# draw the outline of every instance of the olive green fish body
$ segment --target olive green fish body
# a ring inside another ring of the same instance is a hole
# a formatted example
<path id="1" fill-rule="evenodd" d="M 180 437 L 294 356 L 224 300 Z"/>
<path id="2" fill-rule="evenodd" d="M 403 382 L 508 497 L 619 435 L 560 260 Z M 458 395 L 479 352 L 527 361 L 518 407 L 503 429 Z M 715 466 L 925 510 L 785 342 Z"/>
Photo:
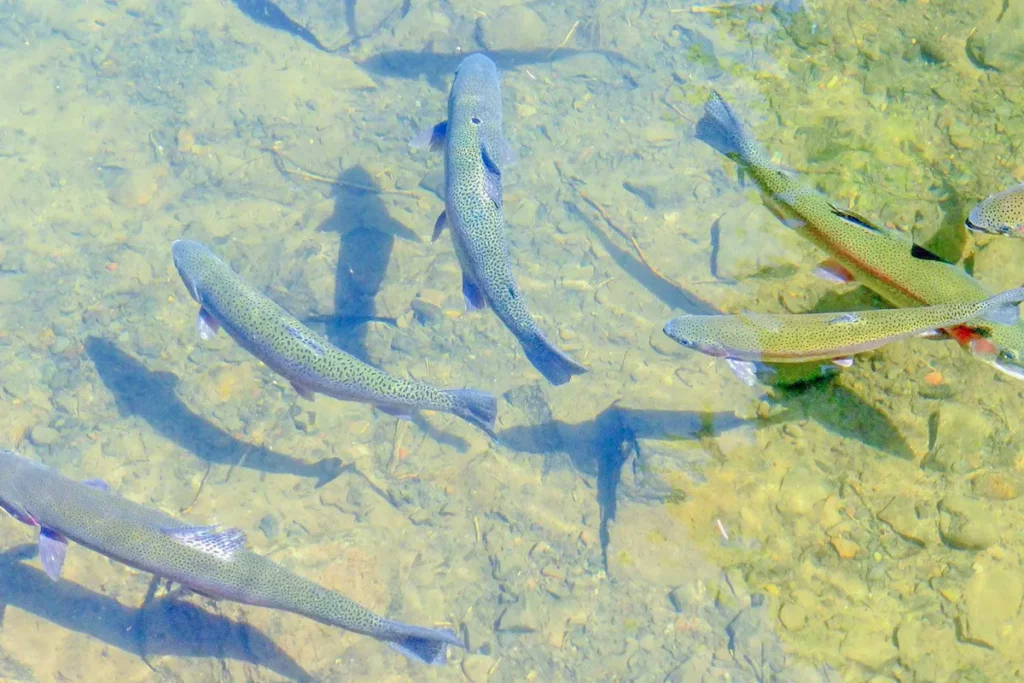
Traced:
<path id="1" fill-rule="evenodd" d="M 101 482 L 75 482 L 46 467 L 4 449 L 0 453 L 0 505 L 21 522 L 40 527 L 40 556 L 45 570 L 54 581 L 59 577 L 68 539 L 134 568 L 162 577 L 209 597 L 284 610 L 388 642 L 404 654 L 431 663 L 444 662 L 447 643 L 462 647 L 461 641 L 448 631 L 428 629 L 386 619 L 338 593 L 322 587 L 247 549 L 244 532 L 231 528 L 191 526 L 164 513 L 129 501 L 107 490 Z"/>
<path id="2" fill-rule="evenodd" d="M 991 234 L 1019 236 L 1024 235 L 1024 182 L 987 198 L 971 211 L 966 221 L 966 227 L 973 231 Z"/>
<path id="3" fill-rule="evenodd" d="M 759 185 L 766 204 L 782 222 L 828 253 L 855 280 L 871 289 L 894 306 L 909 307 L 961 302 L 976 302 L 990 297 L 992 292 L 961 268 L 945 262 L 913 242 L 908 235 L 878 226 L 852 212 L 837 208 L 818 192 L 775 167 L 746 131 L 730 107 L 717 92 L 712 92 L 705 104 L 704 114 L 696 126 L 696 137 L 738 164 Z M 976 356 L 1015 378 L 1024 379 L 1024 323 L 1019 320 L 1013 325 L 988 324 L 982 337 L 962 330 L 949 330 L 950 334 Z"/>
<path id="4" fill-rule="evenodd" d="M 484 55 L 476 54 L 465 58 L 458 68 L 449 99 L 447 121 L 434 128 L 433 146 L 444 145 L 445 169 L 445 211 L 438 220 L 434 239 L 446 225 L 450 226 L 456 253 L 463 273 L 463 292 L 469 309 L 482 308 L 489 305 L 507 328 L 518 340 L 531 363 L 553 384 L 563 384 L 586 370 L 554 345 L 539 328 L 529 311 L 513 275 L 502 209 L 502 175 L 510 155 L 502 131 L 501 97 L 497 70 L 493 62 Z"/>
<path id="5" fill-rule="evenodd" d="M 838 313 L 708 315 L 684 315 L 669 321 L 664 332 L 682 345 L 712 356 L 741 360 L 775 363 L 794 363 L 843 358 L 877 348 L 893 341 L 937 331 L 974 321 L 985 324 L 990 320 L 1013 323 L 1018 317 L 1017 305 L 1024 299 L 1024 287 L 973 303 L 960 302 L 933 306 Z"/>
<path id="6" fill-rule="evenodd" d="M 175 265 L 191 295 L 201 307 L 199 320 L 200 334 L 208 338 L 220 326 L 237 342 L 273 370 L 290 381 L 299 393 L 307 397 L 319 393 L 338 399 L 371 403 L 393 414 L 406 415 L 417 409 L 429 409 L 453 413 L 492 434 L 497 400 L 487 393 L 470 390 L 441 390 L 424 383 L 395 377 L 356 358 L 332 345 L 328 340 L 307 327 L 270 299 L 245 283 L 229 266 L 198 242 L 179 240 L 172 247 Z"/>

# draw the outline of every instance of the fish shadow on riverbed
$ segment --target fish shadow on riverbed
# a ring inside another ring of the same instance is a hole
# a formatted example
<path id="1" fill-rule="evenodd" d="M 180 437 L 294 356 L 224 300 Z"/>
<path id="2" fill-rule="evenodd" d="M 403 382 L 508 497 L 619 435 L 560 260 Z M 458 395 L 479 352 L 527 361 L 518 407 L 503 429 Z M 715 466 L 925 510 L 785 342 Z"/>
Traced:
<path id="1" fill-rule="evenodd" d="M 170 373 L 154 372 L 107 340 L 91 336 L 85 341 L 85 349 L 105 386 L 114 396 L 121 417 L 139 416 L 155 431 L 208 463 L 229 466 L 237 464 L 246 455 L 241 466 L 270 474 L 286 474 L 315 478 L 319 487 L 334 479 L 345 469 L 339 458 L 328 458 L 312 463 L 279 453 L 264 447 L 243 443 L 191 411 L 176 394 L 177 377 Z"/>
<path id="2" fill-rule="evenodd" d="M 121 604 L 118 600 L 93 591 L 65 579 L 53 583 L 44 572 L 21 561 L 35 556 L 37 546 L 28 544 L 18 546 L 0 554 L 0 623 L 5 609 L 10 606 L 30 613 L 60 627 L 90 636 L 118 649 L 138 656 L 144 659 L 169 655 L 175 657 L 229 659 L 246 662 L 263 667 L 291 680 L 311 681 L 310 675 L 270 639 L 254 627 L 203 610 L 185 601 L 155 600 L 136 609 Z M 167 678 L 174 678 L 170 671 Z"/>
<path id="3" fill-rule="evenodd" d="M 458 53 L 441 53 L 429 51 L 396 50 L 377 53 L 357 64 L 365 70 L 380 76 L 408 79 L 426 77 L 429 83 L 436 88 L 445 89 L 447 79 L 451 78 L 459 64 L 469 53 L 482 51 L 474 49 Z M 557 61 L 584 54 L 600 54 L 614 64 L 636 66 L 621 54 L 608 50 L 583 50 L 553 47 L 531 50 L 501 50 L 483 51 L 496 65 L 500 71 L 507 71 L 517 67 Z"/>
<path id="4" fill-rule="evenodd" d="M 641 457 L 638 439 L 698 440 L 715 436 L 751 422 L 737 417 L 731 412 L 674 411 L 626 408 L 613 404 L 589 421 L 573 425 L 555 420 L 545 423 L 513 427 L 502 431 L 500 437 L 503 444 L 512 450 L 541 454 L 548 458 L 565 452 L 576 472 L 595 479 L 600 513 L 599 537 L 605 570 L 608 570 L 607 552 L 610 541 L 610 525 L 615 519 L 623 466 L 634 456 Z"/>
<path id="5" fill-rule="evenodd" d="M 687 314 L 714 314 L 720 312 L 714 306 L 691 293 L 660 277 L 637 258 L 614 242 L 611 237 L 573 203 L 567 201 L 566 210 L 583 222 L 598 239 L 602 246 L 616 263 L 633 279 L 669 307 Z"/>
<path id="6" fill-rule="evenodd" d="M 790 388 L 777 388 L 775 397 L 772 402 L 788 409 L 785 413 L 767 419 L 764 423 L 791 422 L 805 417 L 814 421 L 833 434 L 856 441 L 893 456 L 908 460 L 914 460 L 916 456 L 910 446 L 886 414 L 834 380 L 825 380 Z"/>
<path id="7" fill-rule="evenodd" d="M 340 232 L 340 240 L 334 290 L 334 314 L 311 316 L 308 321 L 324 323 L 325 334 L 332 344 L 365 361 L 370 362 L 366 348 L 367 326 L 374 324 L 395 324 L 390 312 L 379 311 L 375 299 L 385 279 L 396 238 L 420 242 L 418 234 L 392 218 L 379 193 L 352 186 L 378 187 L 374 179 L 361 165 L 340 172 L 334 192 L 334 211 L 319 227 L 320 232 Z"/>

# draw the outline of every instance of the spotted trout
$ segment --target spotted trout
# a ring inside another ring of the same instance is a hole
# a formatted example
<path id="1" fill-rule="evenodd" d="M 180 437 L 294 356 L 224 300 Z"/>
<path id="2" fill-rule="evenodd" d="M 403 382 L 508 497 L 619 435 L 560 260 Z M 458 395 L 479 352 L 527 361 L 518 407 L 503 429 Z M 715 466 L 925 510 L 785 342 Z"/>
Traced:
<path id="1" fill-rule="evenodd" d="M 972 231 L 999 235 L 1024 236 L 1024 182 L 987 198 L 973 209 L 966 220 L 966 227 Z"/>
<path id="2" fill-rule="evenodd" d="M 822 270 L 843 281 L 856 280 L 896 307 L 913 307 L 962 302 L 979 302 L 994 294 L 960 267 L 946 262 L 912 241 L 905 233 L 876 225 L 863 217 L 835 206 L 819 193 L 775 166 L 744 128 L 729 105 L 713 90 L 704 107 L 704 113 L 696 127 L 696 137 L 738 164 L 759 186 L 766 206 L 786 225 L 829 254 L 832 258 L 822 264 Z M 1024 322 L 1018 320 L 1013 324 L 987 324 L 980 331 L 958 326 L 945 331 L 973 355 L 1014 378 L 1024 379 Z"/>
<path id="3" fill-rule="evenodd" d="M 974 321 L 1013 325 L 1019 318 L 1018 306 L 1024 299 L 1024 288 L 1017 288 L 976 303 L 953 303 L 919 307 L 831 313 L 707 315 L 683 315 L 668 322 L 664 329 L 666 335 L 686 347 L 711 356 L 743 361 L 757 361 L 769 363 L 797 363 L 832 359 L 841 364 L 855 354 L 875 349 L 892 342 L 916 336 L 943 334 L 942 330 Z"/>
<path id="4" fill-rule="evenodd" d="M 465 646 L 452 632 L 415 626 L 384 618 L 342 595 L 299 576 L 246 548 L 246 535 L 237 528 L 190 525 L 160 511 L 135 503 L 113 493 L 102 480 L 74 481 L 45 466 L 7 450 L 0 450 L 0 506 L 15 519 L 39 529 L 39 556 L 44 570 L 53 581 L 59 580 L 69 540 L 129 566 L 169 580 L 204 596 L 291 612 L 327 624 L 382 640 L 407 656 L 426 663 L 443 663 L 446 659 L 446 645 Z"/>
<path id="5" fill-rule="evenodd" d="M 436 221 L 433 238 L 437 239 L 446 226 L 450 227 L 456 254 L 462 270 L 462 287 L 467 310 L 475 310 L 489 306 L 517 339 L 530 362 L 551 384 L 560 385 L 587 370 L 554 345 L 538 327 L 513 276 L 503 215 L 502 175 L 510 155 L 502 130 L 502 108 L 497 68 L 489 58 L 480 53 L 465 58 L 457 69 L 448 104 L 448 119 L 432 128 L 430 140 L 431 149 L 444 149 L 445 169 L 445 209 Z"/>
<path id="6" fill-rule="evenodd" d="M 174 264 L 192 298 L 200 305 L 197 323 L 200 338 L 209 340 L 222 327 L 239 344 L 273 370 L 288 380 L 300 396 L 311 400 L 316 392 L 341 400 L 369 403 L 387 413 L 406 419 L 417 409 L 428 409 L 450 413 L 463 419 L 493 436 L 498 401 L 493 395 L 480 391 L 465 389 L 441 390 L 425 383 L 392 376 L 333 346 L 328 340 L 307 327 L 270 299 L 249 286 L 227 265 L 202 244 L 194 241 L 178 240 L 171 245 Z"/>

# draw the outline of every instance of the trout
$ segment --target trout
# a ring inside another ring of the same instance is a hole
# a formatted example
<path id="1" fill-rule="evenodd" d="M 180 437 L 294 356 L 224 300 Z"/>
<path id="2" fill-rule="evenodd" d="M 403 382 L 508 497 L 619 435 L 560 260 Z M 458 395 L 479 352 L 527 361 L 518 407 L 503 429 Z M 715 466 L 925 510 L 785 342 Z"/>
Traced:
<path id="1" fill-rule="evenodd" d="M 966 227 L 972 231 L 999 235 L 1024 236 L 1024 182 L 987 198 L 973 209 L 966 220 Z"/>
<path id="2" fill-rule="evenodd" d="M 286 611 L 380 640 L 409 657 L 427 663 L 445 663 L 447 645 L 464 647 L 463 643 L 450 631 L 415 626 L 384 618 L 342 595 L 295 574 L 246 548 L 246 536 L 240 529 L 190 525 L 160 511 L 135 503 L 113 493 L 102 480 L 74 481 L 45 466 L 7 450 L 0 450 L 0 506 L 15 519 L 39 529 L 39 555 L 44 570 L 53 581 L 59 580 L 69 540 L 136 569 L 162 577 L 207 597 Z"/>
<path id="3" fill-rule="evenodd" d="M 842 281 L 856 281 L 872 290 L 892 305 L 902 308 L 961 302 L 979 302 L 994 294 L 962 268 L 946 262 L 912 241 L 909 235 L 874 224 L 866 218 L 835 206 L 819 193 L 775 166 L 744 128 L 731 108 L 717 92 L 712 91 L 704 107 L 704 113 L 696 127 L 696 137 L 738 164 L 759 186 L 766 206 L 787 226 L 832 256 L 820 266 L 822 271 Z M 1013 325 L 990 323 L 979 329 L 956 326 L 945 331 L 974 356 L 1015 379 L 1024 379 L 1024 322 L 1018 320 Z"/>
<path id="4" fill-rule="evenodd" d="M 666 335 L 684 346 L 708 355 L 742 361 L 757 361 L 769 363 L 797 363 L 832 359 L 842 365 L 854 354 L 878 348 L 894 341 L 916 336 L 943 335 L 942 330 L 974 321 L 1013 325 L 1019 318 L 1018 306 L 1024 299 L 1024 288 L 1017 288 L 976 303 L 953 303 L 911 308 L 871 310 L 855 312 L 790 314 L 682 315 L 668 322 L 664 329 Z"/>
<path id="5" fill-rule="evenodd" d="M 457 69 L 448 104 L 448 119 L 433 128 L 429 140 L 431 148 L 445 151 L 445 209 L 437 219 L 432 239 L 436 241 L 446 226 L 450 227 L 456 254 L 462 270 L 462 287 L 467 310 L 475 310 L 490 306 L 509 331 L 516 337 L 529 361 L 551 384 L 560 385 L 587 370 L 553 344 L 536 324 L 513 276 L 503 215 L 502 176 L 511 155 L 502 131 L 502 108 L 497 68 L 489 58 L 479 53 L 465 58 Z"/>
<path id="6" fill-rule="evenodd" d="M 441 390 L 425 383 L 392 376 L 333 346 L 328 340 L 307 327 L 270 299 L 249 286 L 228 266 L 203 245 L 195 241 L 177 240 L 172 246 L 174 264 L 192 298 L 200 305 L 197 326 L 201 339 L 210 339 L 222 327 L 235 341 L 270 368 L 287 379 L 301 397 L 311 400 L 317 392 L 341 400 L 370 403 L 386 413 L 406 419 L 418 408 L 441 411 L 460 417 L 494 437 L 497 399 L 489 393 L 467 389 Z"/>

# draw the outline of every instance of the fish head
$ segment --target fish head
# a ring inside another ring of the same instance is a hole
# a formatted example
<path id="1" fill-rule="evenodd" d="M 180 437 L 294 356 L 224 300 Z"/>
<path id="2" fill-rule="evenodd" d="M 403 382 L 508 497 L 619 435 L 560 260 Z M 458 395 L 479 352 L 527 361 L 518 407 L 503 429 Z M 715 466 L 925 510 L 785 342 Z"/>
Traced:
<path id="1" fill-rule="evenodd" d="M 1024 183 L 989 197 L 976 206 L 970 213 L 965 223 L 967 228 L 972 231 L 990 234 L 1024 237 Z"/>
<path id="2" fill-rule="evenodd" d="M 728 357 L 728 350 L 704 333 L 702 322 L 702 316 L 690 315 L 683 315 L 669 321 L 663 328 L 664 333 L 670 338 L 685 347 L 713 357 Z"/>
<path id="3" fill-rule="evenodd" d="M 201 270 L 195 266 L 208 250 L 202 244 L 189 240 L 176 240 L 172 245 L 172 256 L 175 267 L 192 298 L 201 305 Z"/>
<path id="4" fill-rule="evenodd" d="M 965 348 L 975 357 L 987 363 L 999 371 L 1017 380 L 1024 380 L 1024 325 L 1020 323 L 1014 325 L 994 325 L 964 343 Z"/>
<path id="5" fill-rule="evenodd" d="M 457 68 L 450 95 L 449 106 L 449 131 L 458 130 L 490 129 L 500 131 L 501 127 L 501 100 L 498 70 L 494 62 L 485 55 L 478 53 L 466 57 Z"/>

